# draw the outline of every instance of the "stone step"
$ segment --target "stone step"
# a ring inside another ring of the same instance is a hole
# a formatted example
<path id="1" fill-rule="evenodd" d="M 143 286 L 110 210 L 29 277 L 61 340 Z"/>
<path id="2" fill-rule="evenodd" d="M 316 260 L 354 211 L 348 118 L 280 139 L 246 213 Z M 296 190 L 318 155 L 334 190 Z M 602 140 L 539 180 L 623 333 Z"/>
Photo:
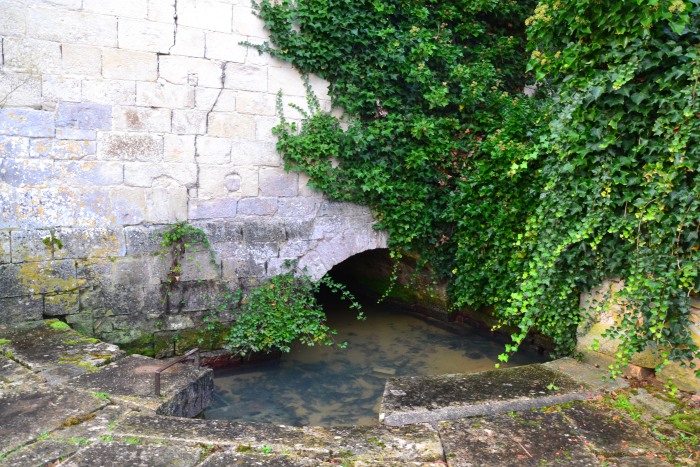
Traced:
<path id="1" fill-rule="evenodd" d="M 222 450 L 221 459 L 211 461 L 213 465 L 221 465 L 226 459 L 231 460 L 243 454 L 259 456 L 266 453 L 284 456 L 286 464 L 259 464 L 264 465 L 318 465 L 322 462 L 342 463 L 343 459 L 373 465 L 426 465 L 443 462 L 443 451 L 437 431 L 429 425 L 421 424 L 402 427 L 374 426 L 344 427 L 295 427 L 265 424 L 245 424 L 223 420 L 204 420 L 134 414 L 123 419 L 110 432 L 116 441 L 137 440 L 150 444 L 157 443 L 181 446 L 206 446 Z M 261 462 L 267 462 L 263 456 Z"/>
<path id="2" fill-rule="evenodd" d="M 47 384 L 55 385 L 79 375 L 94 371 L 98 368 L 123 357 L 126 354 L 115 345 L 102 342 L 96 339 L 87 337 L 71 329 L 63 322 L 56 320 L 47 320 L 14 326 L 10 329 L 0 329 L 0 341 L 4 343 L 0 347 L 0 353 L 11 355 L 12 359 L 20 363 L 46 379 Z"/>
<path id="3" fill-rule="evenodd" d="M 570 359 L 555 364 L 537 364 L 475 373 L 417 377 L 399 377 L 389 379 L 386 384 L 381 407 L 380 419 L 385 425 L 397 426 L 418 423 L 429 423 L 504 412 L 524 410 L 591 398 L 604 385 L 600 380 L 606 372 L 581 365 Z M 598 375 L 598 384 L 594 381 Z"/>
<path id="4" fill-rule="evenodd" d="M 177 363 L 161 373 L 161 396 L 156 396 L 154 390 L 154 373 L 164 362 L 145 356 L 133 355 L 106 366 L 97 372 L 83 374 L 66 382 L 67 387 L 102 393 L 107 398 L 125 406 L 142 411 L 148 411 L 154 414 L 171 415 L 181 417 L 193 417 L 201 413 L 210 403 L 213 390 L 213 370 L 205 368 L 198 368 L 186 363 Z"/>

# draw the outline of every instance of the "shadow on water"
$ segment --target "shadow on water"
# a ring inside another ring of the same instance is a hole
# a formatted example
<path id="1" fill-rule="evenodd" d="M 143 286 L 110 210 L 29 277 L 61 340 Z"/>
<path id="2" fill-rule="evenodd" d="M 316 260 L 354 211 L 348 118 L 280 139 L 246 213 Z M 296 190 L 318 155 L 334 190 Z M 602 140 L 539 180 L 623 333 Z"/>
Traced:
<path id="1" fill-rule="evenodd" d="M 289 425 L 368 425 L 377 423 L 380 403 L 386 379 L 392 376 L 427 375 L 476 372 L 493 369 L 499 353 L 503 352 L 503 344 L 468 326 L 459 335 L 440 328 L 412 315 L 375 304 L 364 304 L 365 321 L 357 321 L 354 312 L 338 301 L 323 299 L 330 326 L 338 330 L 337 342 L 348 341 L 347 348 L 293 346 L 291 352 L 274 361 L 246 365 L 216 373 L 214 401 L 205 414 L 206 419 L 226 419 L 247 422 L 265 422 Z M 522 352 L 511 358 L 510 366 L 544 361 L 545 357 L 535 352 Z"/>

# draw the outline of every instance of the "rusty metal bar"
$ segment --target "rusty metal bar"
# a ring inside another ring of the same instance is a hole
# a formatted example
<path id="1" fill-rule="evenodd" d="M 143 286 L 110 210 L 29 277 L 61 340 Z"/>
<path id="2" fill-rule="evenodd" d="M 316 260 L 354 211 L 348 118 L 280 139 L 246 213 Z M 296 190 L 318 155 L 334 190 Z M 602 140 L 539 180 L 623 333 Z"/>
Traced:
<path id="1" fill-rule="evenodd" d="M 162 372 L 175 364 L 183 361 L 187 359 L 194 354 L 194 364 L 196 369 L 200 369 L 200 357 L 198 348 L 195 348 L 182 355 L 171 360 L 155 370 L 154 375 L 154 391 L 156 396 L 160 396 L 161 383 L 160 378 L 161 372 Z"/>

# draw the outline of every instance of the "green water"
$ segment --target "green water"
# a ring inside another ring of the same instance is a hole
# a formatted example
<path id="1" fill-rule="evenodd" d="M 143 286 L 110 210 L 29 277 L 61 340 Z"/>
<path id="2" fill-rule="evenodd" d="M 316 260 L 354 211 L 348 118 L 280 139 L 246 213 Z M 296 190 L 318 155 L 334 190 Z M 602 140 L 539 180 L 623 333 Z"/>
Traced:
<path id="1" fill-rule="evenodd" d="M 366 321 L 358 321 L 350 311 L 334 305 L 330 312 L 326 306 L 330 325 L 338 330 L 337 342 L 348 341 L 347 349 L 297 346 L 277 361 L 249 365 L 215 373 L 214 401 L 205 414 L 206 419 L 226 419 L 247 422 L 262 422 L 297 426 L 316 425 L 368 425 L 377 423 L 380 404 L 386 379 L 392 376 L 427 375 L 476 372 L 493 369 L 499 353 L 503 352 L 503 344 L 480 334 L 475 330 L 466 329 L 463 335 L 454 334 L 405 313 L 383 309 L 377 305 L 364 307 Z M 511 359 L 510 366 L 544 361 L 544 357 L 535 352 L 518 354 Z"/>

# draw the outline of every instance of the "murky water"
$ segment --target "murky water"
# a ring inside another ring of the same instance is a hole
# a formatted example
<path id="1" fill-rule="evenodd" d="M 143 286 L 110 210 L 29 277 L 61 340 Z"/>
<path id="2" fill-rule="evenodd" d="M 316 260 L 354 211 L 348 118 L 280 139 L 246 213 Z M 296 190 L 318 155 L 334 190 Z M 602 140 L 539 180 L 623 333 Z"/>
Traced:
<path id="1" fill-rule="evenodd" d="M 357 321 L 353 312 L 332 304 L 331 311 L 326 305 L 330 325 L 338 330 L 337 342 L 348 341 L 347 349 L 297 346 L 277 361 L 255 364 L 215 373 L 214 401 L 205 414 L 206 419 L 225 419 L 249 422 L 266 422 L 289 425 L 368 425 L 377 423 L 380 403 L 386 379 L 392 376 L 464 373 L 493 369 L 499 353 L 503 352 L 503 344 L 467 330 L 466 335 L 458 335 L 436 327 L 408 314 L 383 309 L 377 305 L 364 307 L 366 321 Z M 519 354 L 511 359 L 511 366 L 543 361 L 543 356 L 533 352 Z"/>

